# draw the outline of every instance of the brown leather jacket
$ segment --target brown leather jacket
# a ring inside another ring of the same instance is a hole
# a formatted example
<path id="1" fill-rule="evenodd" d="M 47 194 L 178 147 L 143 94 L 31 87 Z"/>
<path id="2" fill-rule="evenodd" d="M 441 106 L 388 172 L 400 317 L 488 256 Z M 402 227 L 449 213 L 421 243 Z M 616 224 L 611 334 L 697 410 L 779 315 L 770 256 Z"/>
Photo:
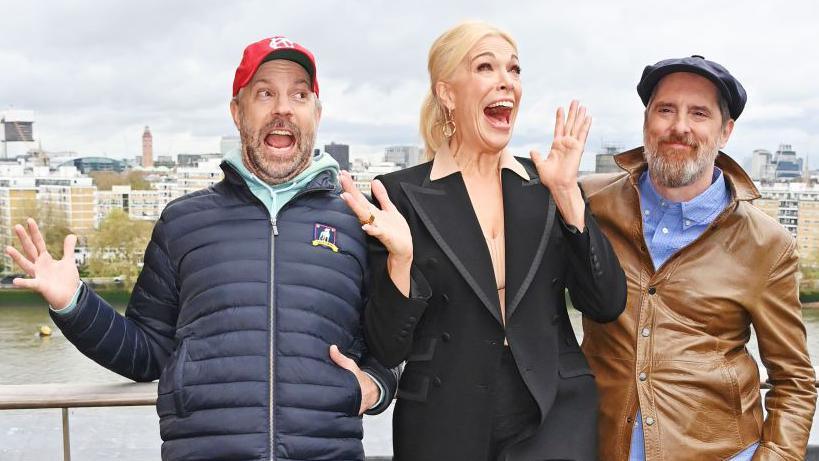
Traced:
<path id="1" fill-rule="evenodd" d="M 816 403 L 815 377 L 806 346 L 806 336 L 798 298 L 796 241 L 785 229 L 750 203 L 760 195 L 740 166 L 721 152 L 716 162 L 732 192 L 732 201 L 699 238 L 672 256 L 655 272 L 643 236 L 637 180 L 646 167 L 641 147 L 615 156 L 615 162 L 628 173 L 581 177 L 581 185 L 595 217 L 617 253 L 628 280 L 627 308 L 615 322 L 603 324 L 584 319 L 583 349 L 594 372 L 600 394 L 599 451 L 601 460 L 627 460 L 636 410 L 641 408 L 647 460 L 727 460 L 754 442 L 761 441 L 753 460 L 803 460 Z M 758 366 L 745 347 L 753 326 L 756 331 L 760 354 L 773 387 L 766 395 L 767 418 L 763 421 Z"/>

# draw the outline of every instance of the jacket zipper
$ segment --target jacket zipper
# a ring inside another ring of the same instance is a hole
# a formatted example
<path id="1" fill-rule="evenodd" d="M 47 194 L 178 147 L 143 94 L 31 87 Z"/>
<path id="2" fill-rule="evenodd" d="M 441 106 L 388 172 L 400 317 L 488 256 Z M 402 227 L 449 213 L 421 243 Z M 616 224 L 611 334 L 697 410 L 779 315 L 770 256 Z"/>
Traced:
<path id="1" fill-rule="evenodd" d="M 276 432 L 275 423 L 275 371 L 276 361 L 274 360 L 275 354 L 275 345 L 277 338 L 275 331 L 276 312 L 275 291 L 275 238 L 278 234 L 276 219 L 275 215 L 271 220 L 270 269 L 270 314 L 269 369 L 270 371 L 269 382 L 270 422 L 270 459 L 276 461 L 275 442 L 275 436 Z"/>
<path id="2" fill-rule="evenodd" d="M 269 440 L 270 448 L 270 461 L 276 461 L 276 456 L 275 445 L 276 431 L 275 410 L 276 406 L 275 399 L 275 390 L 276 362 L 275 358 L 277 337 L 276 332 L 275 271 L 275 239 L 279 234 L 277 224 L 278 215 L 286 208 L 298 198 L 309 193 L 324 191 L 331 191 L 335 188 L 313 188 L 301 190 L 293 196 L 275 215 L 270 217 L 271 229 L 270 260 L 270 321 L 269 326 L 270 330 L 269 353 L 269 406 L 270 420 L 269 424 L 270 428 Z"/>

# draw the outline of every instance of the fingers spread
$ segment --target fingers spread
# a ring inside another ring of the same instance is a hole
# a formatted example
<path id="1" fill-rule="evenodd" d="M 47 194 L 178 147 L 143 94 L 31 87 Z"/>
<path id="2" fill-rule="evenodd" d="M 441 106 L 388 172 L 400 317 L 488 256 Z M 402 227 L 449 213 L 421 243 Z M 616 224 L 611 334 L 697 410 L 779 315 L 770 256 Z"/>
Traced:
<path id="1" fill-rule="evenodd" d="M 578 100 L 572 100 L 570 104 L 568 115 L 566 122 L 566 128 L 563 134 L 568 135 L 572 134 L 573 127 L 577 118 L 578 106 Z"/>
<path id="2" fill-rule="evenodd" d="M 12 247 L 6 247 L 6 252 L 12 259 L 24 272 L 30 276 L 34 276 L 34 264 L 23 256 L 21 253 Z"/>
<path id="3" fill-rule="evenodd" d="M 74 252 L 77 241 L 77 236 L 73 234 L 68 234 L 64 240 L 63 257 L 64 260 L 74 261 Z"/>
<path id="4" fill-rule="evenodd" d="M 578 135 L 582 127 L 585 123 L 587 110 L 584 106 L 579 106 L 576 118 L 571 126 L 571 130 L 570 135 L 573 137 L 578 138 Z"/>
<path id="5" fill-rule="evenodd" d="M 47 250 L 45 242 L 42 234 L 41 233 L 35 220 L 31 218 L 28 218 L 27 222 L 32 241 L 40 254 L 45 253 Z"/>
<path id="6" fill-rule="evenodd" d="M 18 224 L 14 226 L 15 233 L 16 233 L 21 244 L 23 250 L 30 261 L 36 261 L 38 255 L 38 251 L 33 243 L 29 234 L 22 225 Z"/>
<path id="7" fill-rule="evenodd" d="M 586 116 L 583 124 L 578 134 L 578 139 L 585 145 L 590 129 L 592 122 L 592 116 Z"/>
<path id="8" fill-rule="evenodd" d="M 554 134 L 553 138 L 557 138 L 563 135 L 565 127 L 564 122 L 565 124 L 563 112 L 563 108 L 559 107 L 556 112 L 555 127 Z"/>
<path id="9" fill-rule="evenodd" d="M 33 279 L 15 278 L 12 283 L 15 287 L 28 289 L 38 291 L 39 284 L 37 279 L 31 278 Z"/>
<path id="10" fill-rule="evenodd" d="M 373 195 L 383 211 L 390 211 L 396 208 L 393 205 L 383 184 L 380 180 L 373 180 L 371 184 L 372 191 Z"/>

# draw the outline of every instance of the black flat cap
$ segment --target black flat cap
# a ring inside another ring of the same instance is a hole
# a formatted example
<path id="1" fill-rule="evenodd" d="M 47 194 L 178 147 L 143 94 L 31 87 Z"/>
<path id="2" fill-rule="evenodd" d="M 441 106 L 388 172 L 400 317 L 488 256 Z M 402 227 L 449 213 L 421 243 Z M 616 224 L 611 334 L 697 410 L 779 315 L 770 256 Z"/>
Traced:
<path id="1" fill-rule="evenodd" d="M 747 98 L 746 92 L 742 85 L 720 64 L 710 61 L 699 55 L 694 55 L 690 57 L 662 60 L 653 65 L 646 66 L 637 87 L 638 93 L 644 105 L 647 106 L 652 93 L 658 82 L 666 75 L 677 72 L 689 72 L 698 74 L 712 81 L 728 102 L 729 111 L 732 119 L 737 119 L 744 109 Z"/>

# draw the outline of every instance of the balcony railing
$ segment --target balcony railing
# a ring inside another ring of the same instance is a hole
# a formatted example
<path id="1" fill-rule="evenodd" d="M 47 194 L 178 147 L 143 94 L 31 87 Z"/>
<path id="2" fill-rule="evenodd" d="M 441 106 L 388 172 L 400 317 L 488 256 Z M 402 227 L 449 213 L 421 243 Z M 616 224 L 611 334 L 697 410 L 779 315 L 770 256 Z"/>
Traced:
<path id="1" fill-rule="evenodd" d="M 141 406 L 155 406 L 157 391 L 157 383 L 147 383 L 90 384 L 86 385 L 64 384 L 6 385 L 0 385 L 0 410 L 51 409 L 61 409 L 62 417 L 63 461 L 70 461 L 70 435 L 69 408 L 92 407 Z M 819 461 L 819 446 L 809 446 L 804 461 Z M 389 461 L 391 457 L 367 457 L 366 461 Z M 761 382 L 761 389 L 769 389 L 770 385 L 766 382 Z"/>
<path id="2" fill-rule="evenodd" d="M 157 383 L 145 383 L 90 384 L 86 385 L 64 384 L 6 385 L 0 385 L 0 410 L 51 409 L 61 409 L 62 418 L 63 460 L 67 461 L 71 460 L 69 408 L 86 407 L 151 406 L 155 405 L 157 393 Z M 392 458 L 384 457 L 367 457 L 366 461 L 386 461 Z"/>

